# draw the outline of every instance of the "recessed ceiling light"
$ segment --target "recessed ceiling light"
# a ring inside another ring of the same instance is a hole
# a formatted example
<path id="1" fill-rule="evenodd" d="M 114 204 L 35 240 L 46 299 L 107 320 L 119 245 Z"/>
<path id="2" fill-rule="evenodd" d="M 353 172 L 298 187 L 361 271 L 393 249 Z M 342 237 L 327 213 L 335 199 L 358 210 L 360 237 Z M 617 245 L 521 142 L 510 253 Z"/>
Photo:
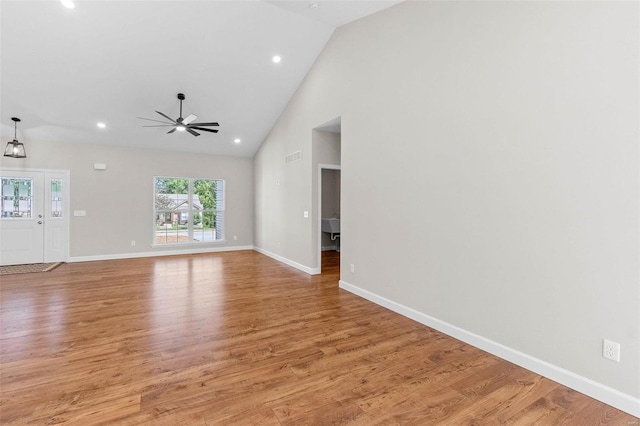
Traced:
<path id="1" fill-rule="evenodd" d="M 60 0 L 61 4 L 65 7 L 69 9 L 71 9 L 75 8 L 75 5 L 72 0 Z"/>
<path id="2" fill-rule="evenodd" d="M 234 143 L 239 144 L 241 141 L 241 139 L 239 138 L 235 138 L 234 141 Z"/>
<path id="3" fill-rule="evenodd" d="M 98 122 L 97 125 L 100 128 L 104 128 L 102 129 L 106 128 L 106 124 L 102 122 Z"/>
<path id="4" fill-rule="evenodd" d="M 281 61 L 281 57 L 277 55 L 275 55 L 274 57 L 273 55 L 272 61 L 275 63 L 280 63 Z"/>
<path id="5" fill-rule="evenodd" d="M 313 1 L 309 3 L 309 7 L 313 9 L 316 9 L 320 7 L 318 6 L 320 6 L 318 2 Z"/>

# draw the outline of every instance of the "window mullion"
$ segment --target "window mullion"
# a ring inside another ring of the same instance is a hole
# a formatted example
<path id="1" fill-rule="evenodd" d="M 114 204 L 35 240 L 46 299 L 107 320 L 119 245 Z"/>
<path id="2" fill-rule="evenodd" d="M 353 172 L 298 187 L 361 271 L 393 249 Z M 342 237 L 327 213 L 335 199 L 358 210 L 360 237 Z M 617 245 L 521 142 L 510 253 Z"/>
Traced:
<path id="1" fill-rule="evenodd" d="M 188 182 L 188 224 L 187 222 L 188 228 L 188 242 L 194 242 L 194 236 L 193 225 L 194 221 L 193 202 L 193 179 L 189 177 Z"/>

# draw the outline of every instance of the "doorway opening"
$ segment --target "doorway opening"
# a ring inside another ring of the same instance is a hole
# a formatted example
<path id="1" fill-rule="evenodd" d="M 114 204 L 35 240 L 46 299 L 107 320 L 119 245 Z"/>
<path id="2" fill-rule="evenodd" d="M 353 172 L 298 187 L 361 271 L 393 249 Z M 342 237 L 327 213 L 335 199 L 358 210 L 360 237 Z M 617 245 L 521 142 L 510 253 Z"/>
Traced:
<path id="1" fill-rule="evenodd" d="M 340 205 L 341 195 L 341 166 L 337 165 L 320 164 L 318 170 L 318 188 L 319 200 L 318 204 L 319 232 L 318 238 L 319 244 L 319 264 L 322 272 L 340 265 L 341 211 Z"/>
<path id="2" fill-rule="evenodd" d="M 342 239 L 341 226 L 342 215 L 341 208 L 341 117 L 337 117 L 314 128 L 312 132 L 313 160 L 318 172 L 314 173 L 315 189 L 316 219 L 314 227 L 317 231 L 314 240 L 314 250 L 317 254 L 317 264 L 320 273 L 327 272 L 339 272 L 340 266 L 340 255 Z"/>

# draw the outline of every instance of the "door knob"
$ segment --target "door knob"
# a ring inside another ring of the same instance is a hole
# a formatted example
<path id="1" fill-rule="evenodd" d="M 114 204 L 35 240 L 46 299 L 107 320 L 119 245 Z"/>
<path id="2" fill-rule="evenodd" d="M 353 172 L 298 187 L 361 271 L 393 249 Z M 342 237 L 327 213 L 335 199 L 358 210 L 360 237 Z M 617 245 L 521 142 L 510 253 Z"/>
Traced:
<path id="1" fill-rule="evenodd" d="M 38 215 L 38 218 L 42 218 L 43 217 L 40 213 L 40 215 Z"/>
<path id="2" fill-rule="evenodd" d="M 44 223 L 41 221 L 36 222 L 39 224 L 40 224 Z"/>

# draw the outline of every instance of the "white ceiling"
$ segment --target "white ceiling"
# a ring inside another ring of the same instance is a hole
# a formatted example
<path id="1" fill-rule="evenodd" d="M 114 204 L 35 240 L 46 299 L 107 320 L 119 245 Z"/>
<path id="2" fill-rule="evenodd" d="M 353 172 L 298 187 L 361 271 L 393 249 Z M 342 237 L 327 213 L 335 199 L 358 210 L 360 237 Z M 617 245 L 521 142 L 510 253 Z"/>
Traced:
<path id="1" fill-rule="evenodd" d="M 28 147 L 29 140 L 57 140 L 239 156 L 253 156 L 336 27 L 401 1 L 323 0 L 315 10 L 307 0 L 285 1 L 126 1 L 75 0 L 75 9 L 66 9 L 57 1 L 1 0 L 0 5 L 0 120 L 3 136 L 13 136 L 13 116 L 19 117 L 18 139 Z M 184 93 L 183 116 L 194 113 L 200 121 L 219 121 L 219 134 L 203 132 L 198 138 L 184 133 L 165 134 L 168 129 L 141 126 L 149 123 L 135 117 L 161 119 L 155 109 L 177 119 L 179 113 L 178 92 Z M 276 53 L 283 58 L 279 65 L 270 60 Z M 99 120 L 107 124 L 107 129 L 96 128 Z M 233 138 L 242 138 L 241 144 L 233 144 Z"/>
<path id="2" fill-rule="evenodd" d="M 266 2 L 274 5 L 328 25 L 335 28 L 387 8 L 404 0 L 299 0 L 275 0 Z"/>

